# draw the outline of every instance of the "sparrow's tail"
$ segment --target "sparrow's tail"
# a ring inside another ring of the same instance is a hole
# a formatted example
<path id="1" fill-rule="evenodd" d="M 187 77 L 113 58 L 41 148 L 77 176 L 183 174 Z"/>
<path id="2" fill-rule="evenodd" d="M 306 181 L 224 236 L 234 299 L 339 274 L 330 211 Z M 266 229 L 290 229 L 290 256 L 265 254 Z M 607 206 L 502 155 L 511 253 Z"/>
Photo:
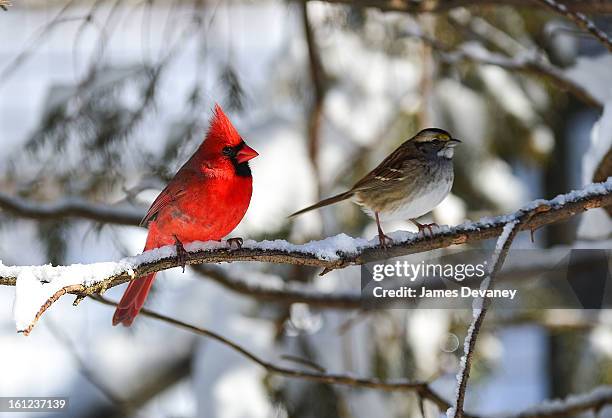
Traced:
<path id="1" fill-rule="evenodd" d="M 289 215 L 289 218 L 294 217 L 309 211 L 332 204 L 351 198 L 355 192 L 348 190 L 350 191 L 345 192 L 323 200 L 313 205 L 308 207 Z"/>
<path id="2" fill-rule="evenodd" d="M 126 326 L 130 326 L 140 311 L 144 304 L 155 277 L 156 273 L 152 273 L 144 277 L 138 278 L 130 282 L 123 296 L 118 304 L 113 317 L 112 322 L 114 326 L 120 323 Z M 155 234 L 150 233 L 147 239 L 147 243 L 144 249 L 145 251 L 157 247 L 150 242 Z"/>

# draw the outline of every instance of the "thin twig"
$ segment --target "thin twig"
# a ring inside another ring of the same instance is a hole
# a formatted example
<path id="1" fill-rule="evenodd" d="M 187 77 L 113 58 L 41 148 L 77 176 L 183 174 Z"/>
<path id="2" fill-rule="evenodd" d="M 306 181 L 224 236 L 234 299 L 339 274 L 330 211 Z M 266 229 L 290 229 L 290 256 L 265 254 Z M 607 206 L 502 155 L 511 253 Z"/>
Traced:
<path id="1" fill-rule="evenodd" d="M 490 51 L 480 44 L 470 43 L 453 47 L 423 33 L 419 30 L 413 27 L 404 29 L 403 35 L 409 38 L 415 38 L 429 45 L 437 51 L 442 61 L 451 64 L 459 62 L 467 62 L 482 65 L 493 65 L 508 70 L 541 77 L 563 91 L 567 91 L 586 104 L 599 110 L 603 109 L 603 104 L 586 89 L 572 80 L 560 69 L 544 61 L 535 53 L 524 53 L 514 57 L 510 57 Z"/>
<path id="2" fill-rule="evenodd" d="M 152 311 L 145 308 L 141 310 L 140 314 L 188 331 L 198 335 L 213 339 L 226 346 L 250 360 L 261 366 L 271 373 L 288 377 L 325 383 L 377 389 L 388 391 L 414 391 L 420 399 L 427 399 L 443 411 L 450 406 L 427 382 L 402 380 L 392 381 L 385 381 L 348 375 L 298 370 L 279 366 L 261 358 L 238 344 L 214 332 Z M 568 416 L 573 416 L 585 411 L 598 409 L 606 405 L 612 404 L 612 387 L 604 386 L 585 394 L 571 396 L 564 400 L 548 401 L 517 414 L 504 415 L 503 418 L 552 418 Z M 94 296 L 93 299 L 108 306 L 117 306 L 114 302 L 100 296 Z M 464 418 L 476 418 L 477 415 L 463 413 Z"/>
<path id="3" fill-rule="evenodd" d="M 308 10 L 308 4 L 306 0 L 302 0 L 302 22 L 307 46 L 310 76 L 313 88 L 313 97 L 309 107 L 307 127 L 308 151 L 309 159 L 315 175 L 317 191 L 317 197 L 321 198 L 321 180 L 318 160 L 320 147 L 320 135 L 323 116 L 323 109 L 325 98 L 327 91 L 326 80 L 327 78 L 321 60 L 321 56 L 317 44 L 313 27 L 310 21 Z"/>
<path id="4" fill-rule="evenodd" d="M 474 304 L 480 306 L 474 306 L 474 319 L 471 324 L 466 335 L 464 345 L 464 355 L 461 360 L 461 368 L 457 377 L 457 394 L 454 406 L 452 410 L 454 418 L 461 418 L 465 415 L 463 410 L 468 381 L 470 373 L 477 339 L 483 324 L 491 299 L 485 296 L 475 300 Z M 487 290 L 492 289 L 494 282 L 496 276 L 501 269 L 513 241 L 520 229 L 520 225 L 525 223 L 532 215 L 528 212 L 524 212 L 506 224 L 502 233 L 498 239 L 488 275 L 483 281 L 481 285 L 481 290 Z"/>
<path id="5" fill-rule="evenodd" d="M 64 16 L 71 7 L 76 3 L 76 0 L 69 0 L 62 7 L 58 13 L 43 27 L 39 31 L 28 43 L 28 46 L 23 50 L 10 62 L 4 67 L 0 73 L 0 87 L 2 87 L 8 80 L 10 76 L 14 72 L 30 57 L 36 49 L 41 47 L 45 41 L 51 38 L 50 35 L 52 31 L 58 24 L 74 20 Z"/>
<path id="6" fill-rule="evenodd" d="M 605 32 L 600 29 L 588 18 L 582 13 L 569 10 L 567 6 L 554 0 L 537 0 L 541 3 L 544 4 L 556 12 L 565 16 L 574 22 L 577 26 L 590 33 L 597 39 L 612 53 L 612 40 Z"/>
<path id="7" fill-rule="evenodd" d="M 214 332 L 155 312 L 147 309 L 141 309 L 140 314 L 166 323 L 193 333 L 210 338 L 230 348 L 250 360 L 261 366 L 271 373 L 288 377 L 324 383 L 378 389 L 388 391 L 413 391 L 432 402 L 442 409 L 448 408 L 449 404 L 429 386 L 428 382 L 404 380 L 388 381 L 373 378 L 359 377 L 345 374 L 327 373 L 293 369 L 277 365 L 265 360 L 238 344 Z M 114 302 L 100 296 L 94 296 L 94 300 L 110 306 L 117 306 Z"/>

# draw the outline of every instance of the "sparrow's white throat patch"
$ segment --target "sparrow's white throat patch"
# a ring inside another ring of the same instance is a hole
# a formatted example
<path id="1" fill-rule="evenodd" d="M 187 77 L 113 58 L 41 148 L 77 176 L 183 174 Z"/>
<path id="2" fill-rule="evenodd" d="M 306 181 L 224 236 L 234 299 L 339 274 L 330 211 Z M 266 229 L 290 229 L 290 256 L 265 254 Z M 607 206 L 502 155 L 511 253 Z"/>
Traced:
<path id="1" fill-rule="evenodd" d="M 441 157 L 451 159 L 454 155 L 454 147 L 449 147 L 447 146 L 439 151 L 437 154 L 438 157 Z"/>

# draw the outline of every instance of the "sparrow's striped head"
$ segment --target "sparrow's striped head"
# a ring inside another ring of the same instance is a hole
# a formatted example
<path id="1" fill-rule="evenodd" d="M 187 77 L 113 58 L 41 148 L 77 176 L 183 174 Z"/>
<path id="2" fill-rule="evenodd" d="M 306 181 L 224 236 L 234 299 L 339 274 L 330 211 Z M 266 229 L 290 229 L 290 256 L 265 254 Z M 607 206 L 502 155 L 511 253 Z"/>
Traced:
<path id="1" fill-rule="evenodd" d="M 437 141 L 441 143 L 457 143 L 462 141 L 451 138 L 453 137 L 446 131 L 438 128 L 427 128 L 422 130 L 414 136 L 413 141 L 418 143 L 429 142 Z"/>
<path id="2" fill-rule="evenodd" d="M 421 131 L 405 143 L 408 144 L 412 144 L 418 150 L 424 154 L 448 159 L 452 159 L 454 152 L 453 148 L 462 141 L 453 138 L 448 132 L 438 128 L 426 128 Z"/>

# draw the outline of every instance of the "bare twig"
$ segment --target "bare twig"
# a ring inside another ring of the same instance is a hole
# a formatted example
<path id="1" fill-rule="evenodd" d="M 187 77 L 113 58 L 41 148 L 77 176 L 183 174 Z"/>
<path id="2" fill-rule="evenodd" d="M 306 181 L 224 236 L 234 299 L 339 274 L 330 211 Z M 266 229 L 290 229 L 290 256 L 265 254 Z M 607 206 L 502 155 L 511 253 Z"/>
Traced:
<path id="1" fill-rule="evenodd" d="M 214 266 L 202 264 L 194 266 L 195 270 L 225 288 L 241 294 L 248 295 L 262 301 L 272 301 L 279 302 L 283 304 L 302 303 L 306 303 L 312 306 L 339 309 L 359 309 L 362 305 L 361 297 L 359 293 L 346 293 L 342 294 L 334 293 L 325 293 L 304 289 L 299 289 L 291 287 L 276 288 L 269 286 L 264 286 L 250 283 L 231 277 L 223 270 Z"/>
<path id="2" fill-rule="evenodd" d="M 597 39 L 612 53 L 612 40 L 605 32 L 600 29 L 588 18 L 582 13 L 570 10 L 566 5 L 553 0 L 537 0 L 558 13 L 563 15 L 574 22 L 577 26 L 590 33 Z"/>
<path id="3" fill-rule="evenodd" d="M 11 74 L 19 68 L 29 57 L 38 48 L 42 45 L 44 41 L 50 38 L 49 35 L 56 26 L 61 23 L 73 20 L 72 18 L 68 18 L 64 15 L 69 11 L 77 0 L 68 0 L 64 6 L 60 10 L 44 27 L 40 29 L 39 33 L 32 38 L 28 43 L 28 46 L 22 51 L 10 62 L 3 69 L 0 73 L 0 87 L 4 85 Z"/>
<path id="4" fill-rule="evenodd" d="M 302 22 L 304 30 L 308 53 L 310 76 L 313 88 L 313 97 L 309 107 L 307 128 L 308 138 L 308 155 L 316 178 L 317 192 L 319 198 L 321 194 L 321 181 L 318 160 L 320 145 L 320 135 L 323 116 L 323 110 L 324 102 L 327 90 L 326 83 L 326 76 L 322 65 L 320 53 L 316 42 L 314 30 L 310 21 L 307 0 L 302 0 Z"/>
<path id="5" fill-rule="evenodd" d="M 387 381 L 374 378 L 359 377 L 345 374 L 327 373 L 293 369 L 277 365 L 262 358 L 236 343 L 214 332 L 146 309 L 141 309 L 140 314 L 166 323 L 188 331 L 214 340 L 228 347 L 243 356 L 261 366 L 271 373 L 288 377 L 324 383 L 378 389 L 388 391 L 413 391 L 432 402 L 442 409 L 448 408 L 449 404 L 424 381 L 415 381 L 405 380 Z M 96 296 L 92 298 L 108 306 L 117 306 L 114 302 L 100 296 Z"/>
<path id="6" fill-rule="evenodd" d="M 448 63 L 467 62 L 483 65 L 492 65 L 512 71 L 541 77 L 563 91 L 567 91 L 586 104 L 599 110 L 603 109 L 603 103 L 582 86 L 576 83 L 563 73 L 563 71 L 538 58 L 536 54 L 524 53 L 514 57 L 510 57 L 490 51 L 479 44 L 469 43 L 455 48 L 425 34 L 414 28 L 406 28 L 403 34 L 407 37 L 417 39 L 429 45 L 438 52 L 441 60 Z"/>

